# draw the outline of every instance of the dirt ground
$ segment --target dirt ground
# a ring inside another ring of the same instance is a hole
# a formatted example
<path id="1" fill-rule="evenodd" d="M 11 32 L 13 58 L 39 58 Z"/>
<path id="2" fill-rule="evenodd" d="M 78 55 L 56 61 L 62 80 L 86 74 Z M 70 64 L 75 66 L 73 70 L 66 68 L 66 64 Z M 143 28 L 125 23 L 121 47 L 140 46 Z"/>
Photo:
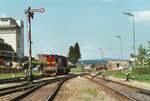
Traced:
<path id="1" fill-rule="evenodd" d="M 112 92 L 104 92 L 103 88 L 101 88 L 103 87 L 99 85 L 95 83 L 94 83 L 83 77 L 78 76 L 78 77 L 72 79 L 63 84 L 64 85 L 60 88 L 60 92 L 59 92 L 54 100 L 55 101 L 120 101 L 118 100 L 113 96 Z"/>

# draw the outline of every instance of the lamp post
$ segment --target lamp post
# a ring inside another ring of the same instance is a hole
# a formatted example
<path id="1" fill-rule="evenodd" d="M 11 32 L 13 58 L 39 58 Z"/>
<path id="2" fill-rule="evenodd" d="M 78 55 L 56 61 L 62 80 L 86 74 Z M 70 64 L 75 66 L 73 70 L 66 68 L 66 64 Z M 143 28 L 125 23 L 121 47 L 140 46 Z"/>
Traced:
<path id="1" fill-rule="evenodd" d="M 119 39 L 120 39 L 121 44 L 120 42 L 121 45 L 120 50 L 121 48 L 120 53 L 120 59 L 123 59 L 123 52 L 122 41 L 122 37 L 118 35 L 115 36 Z"/>
<path id="2" fill-rule="evenodd" d="M 32 45 L 31 36 L 31 17 L 33 19 L 35 11 L 36 12 L 44 12 L 44 9 L 43 8 L 39 9 L 31 9 L 31 7 L 27 7 L 29 8 L 25 10 L 25 14 L 27 15 L 28 23 L 28 39 L 29 53 L 29 62 L 28 75 L 28 80 L 32 82 L 32 68 L 31 70 L 32 66 L 32 50 L 31 43 Z"/>
<path id="3" fill-rule="evenodd" d="M 133 26 L 132 24 L 133 36 L 133 45 L 134 53 L 132 54 L 134 54 L 133 58 L 134 56 L 134 68 L 135 66 L 135 56 L 136 52 L 135 41 L 135 26 L 134 15 L 130 13 L 126 12 L 124 12 L 122 13 L 129 16 L 133 18 L 132 19 L 133 23 L 132 21 Z"/>

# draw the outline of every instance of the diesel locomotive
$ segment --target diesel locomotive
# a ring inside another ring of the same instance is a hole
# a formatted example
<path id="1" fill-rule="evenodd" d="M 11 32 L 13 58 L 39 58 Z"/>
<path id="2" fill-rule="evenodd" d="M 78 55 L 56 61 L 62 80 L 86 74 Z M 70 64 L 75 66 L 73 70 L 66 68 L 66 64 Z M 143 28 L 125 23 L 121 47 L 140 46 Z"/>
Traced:
<path id="1" fill-rule="evenodd" d="M 67 57 L 59 55 L 55 55 L 51 54 L 52 55 L 44 54 L 38 54 L 39 61 L 40 59 L 41 61 L 45 62 L 45 65 L 43 67 L 43 74 L 45 75 L 49 75 L 64 74 L 68 74 L 70 71 L 70 67 L 69 69 Z"/>

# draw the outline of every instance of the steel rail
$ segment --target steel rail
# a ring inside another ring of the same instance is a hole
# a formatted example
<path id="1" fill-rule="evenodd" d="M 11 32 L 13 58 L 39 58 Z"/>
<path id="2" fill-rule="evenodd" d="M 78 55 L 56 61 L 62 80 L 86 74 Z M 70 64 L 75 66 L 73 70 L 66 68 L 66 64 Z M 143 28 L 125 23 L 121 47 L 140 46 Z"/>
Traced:
<path id="1" fill-rule="evenodd" d="M 99 82 L 86 76 L 84 77 L 88 79 L 89 79 L 89 80 L 101 85 L 105 87 L 110 89 L 110 90 L 114 91 L 121 96 L 122 96 L 129 100 L 130 101 L 136 101 L 138 100 L 134 99 L 126 94 L 116 89 L 104 84 L 105 83 Z"/>
<path id="2" fill-rule="evenodd" d="M 58 78 L 49 81 L 44 81 L 44 82 L 42 82 L 42 83 L 38 84 L 37 85 L 27 91 L 26 92 L 20 95 L 18 95 L 16 98 L 12 99 L 10 101 L 18 101 L 24 98 L 38 89 L 48 84 L 50 84 L 50 83 L 55 83 L 56 82 L 64 81 L 65 80 L 70 78 L 69 76 Z M 72 77 L 72 76 L 71 77 Z"/>
<path id="3" fill-rule="evenodd" d="M 60 82 L 59 83 L 55 88 L 55 90 L 54 88 L 52 92 L 47 99 L 44 101 L 53 101 L 59 91 L 60 87 L 64 84 L 63 83 L 69 79 L 73 78 L 73 77 L 77 77 L 75 76 L 73 76 L 69 78 L 67 78 Z"/>
<path id="4" fill-rule="evenodd" d="M 33 84 L 32 85 L 28 83 L 26 83 L 19 85 L 6 88 L 0 89 L 0 96 L 3 96 L 13 93 L 20 91 L 27 90 L 32 88 L 38 85 L 39 84 L 46 82 L 55 82 L 62 79 L 66 77 L 69 77 L 67 76 L 63 77 L 57 77 L 52 79 L 42 80 L 37 82 L 33 82 Z"/>
<path id="5" fill-rule="evenodd" d="M 150 95 L 150 90 L 148 90 L 134 86 L 127 84 L 117 81 L 104 78 L 100 77 L 98 77 L 96 78 L 102 79 L 108 82 L 111 82 L 116 83 L 121 85 L 126 86 L 130 88 L 137 89 L 139 93 L 140 92 L 144 94 Z"/>

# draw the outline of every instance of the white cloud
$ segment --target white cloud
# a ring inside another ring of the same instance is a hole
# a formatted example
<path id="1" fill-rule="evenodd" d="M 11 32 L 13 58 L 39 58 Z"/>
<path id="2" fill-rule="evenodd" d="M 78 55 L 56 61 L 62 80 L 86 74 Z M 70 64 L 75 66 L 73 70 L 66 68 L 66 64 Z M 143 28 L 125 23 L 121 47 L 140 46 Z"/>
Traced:
<path id="1" fill-rule="evenodd" d="M 143 10 L 145 11 L 140 11 L 134 12 L 135 17 L 135 21 L 138 22 L 144 22 L 145 23 L 150 22 L 150 10 Z"/>

